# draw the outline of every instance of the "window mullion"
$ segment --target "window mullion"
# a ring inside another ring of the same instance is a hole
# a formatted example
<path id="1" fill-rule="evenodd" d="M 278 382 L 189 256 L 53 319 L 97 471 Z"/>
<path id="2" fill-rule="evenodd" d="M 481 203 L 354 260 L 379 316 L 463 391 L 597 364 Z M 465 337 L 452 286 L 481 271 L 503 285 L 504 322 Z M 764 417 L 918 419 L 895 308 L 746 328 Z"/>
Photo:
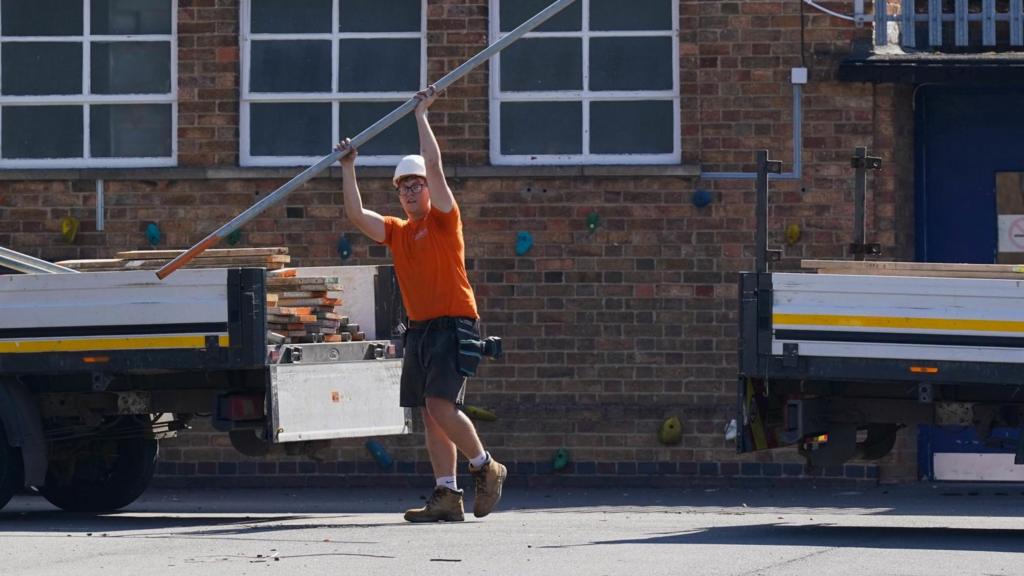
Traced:
<path id="1" fill-rule="evenodd" d="M 91 95 L 91 42 L 90 38 L 91 30 L 91 1 L 83 0 L 83 27 L 82 52 L 83 66 L 82 93 L 87 102 L 83 106 L 83 156 L 87 161 L 92 157 L 90 130 L 91 125 L 90 120 L 91 111 L 88 102 Z"/>
<path id="2" fill-rule="evenodd" d="M 590 155 L 590 99 L 589 72 L 590 68 L 589 37 L 590 33 L 589 22 L 590 0 L 584 0 L 581 7 L 582 55 L 582 69 L 583 89 L 581 97 L 582 119 L 581 127 L 582 131 L 582 156 L 587 159 Z"/>

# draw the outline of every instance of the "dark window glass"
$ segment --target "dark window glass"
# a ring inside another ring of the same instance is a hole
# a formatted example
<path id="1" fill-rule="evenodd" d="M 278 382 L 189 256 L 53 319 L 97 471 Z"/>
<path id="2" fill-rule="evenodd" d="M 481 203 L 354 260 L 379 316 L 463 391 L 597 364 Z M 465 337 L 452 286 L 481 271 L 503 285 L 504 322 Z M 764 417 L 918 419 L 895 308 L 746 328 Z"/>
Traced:
<path id="1" fill-rule="evenodd" d="M 34 42 L 4 42 L 0 48 L 2 55 L 0 62 L 2 69 L 2 91 L 4 95 L 65 95 L 82 93 L 82 43 Z"/>
<path id="2" fill-rule="evenodd" d="M 253 0 L 251 10 L 251 32 L 256 33 L 330 33 L 333 7 L 332 0 Z"/>
<path id="3" fill-rule="evenodd" d="M 595 91 L 606 90 L 671 90 L 673 86 L 673 66 L 672 37 L 633 37 L 631 38 L 591 38 L 590 43 L 590 89 Z"/>
<path id="4" fill-rule="evenodd" d="M 171 92 L 170 65 L 170 42 L 121 42 L 109 43 L 93 42 L 91 46 L 91 89 L 93 94 L 166 94 Z"/>
<path id="5" fill-rule="evenodd" d="M 304 40 L 302 41 L 260 41 L 252 43 L 252 54 L 250 90 L 254 92 L 331 92 L 331 43 L 327 41 Z"/>
<path id="6" fill-rule="evenodd" d="M 501 91 L 527 91 L 578 90 L 582 89 L 582 41 L 577 38 L 528 38 L 519 41 L 503 51 L 500 63 Z"/>
<path id="7" fill-rule="evenodd" d="M 77 36 L 83 34 L 83 3 L 78 0 L 2 0 L 0 4 L 0 29 L 4 36 Z"/>
<path id="8" fill-rule="evenodd" d="M 501 106 L 501 153 L 507 155 L 543 155 L 582 154 L 582 104 L 578 102 L 503 102 Z"/>
<path id="9" fill-rule="evenodd" d="M 555 0 L 501 0 L 499 14 L 500 20 L 500 28 L 502 32 L 511 31 L 531 18 L 553 3 Z M 537 32 L 556 31 L 581 31 L 581 14 L 582 0 L 577 0 L 561 11 L 536 29 Z"/>
<path id="10" fill-rule="evenodd" d="M 600 31 L 625 30 L 672 30 L 672 0 L 630 0 L 626 9 L 622 0 L 590 0 L 590 29 Z"/>
<path id="11" fill-rule="evenodd" d="M 0 142 L 3 158 L 10 159 L 77 158 L 84 156 L 83 147 L 83 106 L 5 106 L 2 110 L 2 138 Z"/>
<path id="12" fill-rule="evenodd" d="M 592 102 L 590 112 L 590 130 L 591 154 L 645 154 L 672 153 L 674 149 L 674 101 L 610 101 L 608 102 Z"/>
<path id="13" fill-rule="evenodd" d="M 90 131 L 91 155 L 95 157 L 168 157 L 172 155 L 172 106 L 168 103 L 138 105 L 91 105 L 90 110 Z"/>
<path id="14" fill-rule="evenodd" d="M 339 15 L 339 31 L 344 32 L 417 32 L 421 30 L 422 14 L 421 0 L 340 0 Z"/>
<path id="15" fill-rule="evenodd" d="M 171 34 L 172 15 L 171 10 L 173 2 L 169 0 L 92 0 L 91 9 L 91 34 L 98 35 Z"/>
<path id="16" fill-rule="evenodd" d="M 413 115 L 409 114 L 372 139 L 359 150 L 360 153 L 370 155 L 404 155 L 418 153 L 419 147 L 417 126 Z M 340 104 L 339 119 L 340 128 L 339 133 L 342 138 L 353 137 L 382 118 L 387 114 L 399 107 L 404 102 L 397 101 L 393 102 L 344 102 Z"/>
<path id="17" fill-rule="evenodd" d="M 393 92 L 414 91 L 420 88 L 421 52 L 419 39 L 361 39 L 357 40 L 340 40 L 339 45 L 339 92 Z"/>
<path id="18" fill-rule="evenodd" d="M 323 156 L 329 154 L 332 147 L 331 136 L 332 108 L 330 103 L 266 103 L 250 105 L 250 154 L 254 156 Z"/>

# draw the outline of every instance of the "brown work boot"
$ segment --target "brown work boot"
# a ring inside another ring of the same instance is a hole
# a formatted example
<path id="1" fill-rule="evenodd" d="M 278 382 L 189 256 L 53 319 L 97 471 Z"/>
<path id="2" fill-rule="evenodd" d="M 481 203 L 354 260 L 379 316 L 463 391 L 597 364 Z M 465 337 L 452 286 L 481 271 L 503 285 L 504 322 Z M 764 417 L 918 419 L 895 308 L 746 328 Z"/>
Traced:
<path id="1" fill-rule="evenodd" d="M 475 486 L 474 507 L 474 516 L 479 518 L 488 515 L 499 501 L 502 494 L 502 486 L 507 474 L 507 470 L 505 466 L 499 463 L 492 458 L 488 463 L 478 468 L 469 467 L 474 479 Z"/>
<path id="2" fill-rule="evenodd" d="M 404 516 L 405 520 L 411 522 L 437 522 L 441 521 L 454 522 L 464 521 L 463 494 L 461 490 L 457 491 L 441 486 L 437 486 L 424 507 L 407 510 Z"/>

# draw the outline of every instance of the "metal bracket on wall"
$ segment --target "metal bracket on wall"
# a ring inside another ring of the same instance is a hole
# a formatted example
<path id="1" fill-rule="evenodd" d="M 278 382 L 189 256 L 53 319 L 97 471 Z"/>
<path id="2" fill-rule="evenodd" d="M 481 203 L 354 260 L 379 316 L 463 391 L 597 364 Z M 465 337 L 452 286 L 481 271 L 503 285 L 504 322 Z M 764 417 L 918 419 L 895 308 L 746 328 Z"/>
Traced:
<path id="1" fill-rule="evenodd" d="M 882 158 L 867 156 L 867 147 L 857 147 L 851 161 L 851 165 L 855 170 L 854 205 L 855 212 L 854 221 L 853 242 L 849 245 L 850 253 L 858 260 L 864 260 L 866 255 L 878 256 L 882 254 L 880 244 L 876 243 L 865 244 L 865 216 L 866 194 L 866 170 L 880 170 L 882 166 Z"/>
<path id="2" fill-rule="evenodd" d="M 768 220 L 768 174 L 782 174 L 782 165 L 781 161 L 770 160 L 768 149 L 757 152 L 756 206 L 756 228 L 757 272 L 763 273 L 767 271 L 767 263 L 772 260 L 769 254 L 767 234 Z"/>

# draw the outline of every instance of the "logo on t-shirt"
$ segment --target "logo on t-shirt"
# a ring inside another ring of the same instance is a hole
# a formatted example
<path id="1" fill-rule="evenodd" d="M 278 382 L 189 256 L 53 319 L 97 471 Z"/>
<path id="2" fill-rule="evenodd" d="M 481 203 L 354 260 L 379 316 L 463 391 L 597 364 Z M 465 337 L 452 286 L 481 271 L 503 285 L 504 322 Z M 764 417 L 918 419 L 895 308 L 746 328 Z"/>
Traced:
<path id="1" fill-rule="evenodd" d="M 415 233 L 414 238 L 414 240 L 421 240 L 427 237 L 428 233 L 428 229 L 425 227 L 423 227 Z"/>

